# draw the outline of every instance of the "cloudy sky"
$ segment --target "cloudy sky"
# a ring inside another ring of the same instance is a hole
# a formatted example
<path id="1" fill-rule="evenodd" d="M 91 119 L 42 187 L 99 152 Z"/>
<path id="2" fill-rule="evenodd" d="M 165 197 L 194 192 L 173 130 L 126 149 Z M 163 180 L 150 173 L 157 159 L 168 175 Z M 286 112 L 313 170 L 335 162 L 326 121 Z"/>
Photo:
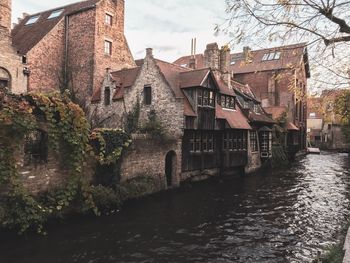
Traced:
<path id="1" fill-rule="evenodd" d="M 228 36 L 214 36 L 214 30 L 215 24 L 221 24 L 225 16 L 225 0 L 126 0 L 126 34 L 130 47 L 135 58 L 143 58 L 145 54 L 145 47 L 152 47 L 157 58 L 163 59 L 169 61 L 173 61 L 180 56 L 190 54 L 191 48 L 191 39 L 197 37 L 197 52 L 203 52 L 207 43 L 216 42 L 220 45 L 226 44 L 229 40 Z M 77 2 L 77 0 L 49 0 L 45 1 L 31 0 L 12 0 L 13 10 L 13 22 L 25 12 L 30 14 L 72 3 Z"/>

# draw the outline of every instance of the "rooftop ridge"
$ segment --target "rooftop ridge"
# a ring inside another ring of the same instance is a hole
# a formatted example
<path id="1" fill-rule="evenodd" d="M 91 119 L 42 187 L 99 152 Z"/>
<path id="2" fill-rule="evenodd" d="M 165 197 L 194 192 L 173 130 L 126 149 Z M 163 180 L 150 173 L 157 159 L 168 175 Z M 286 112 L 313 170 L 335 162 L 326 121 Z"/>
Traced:
<path id="1" fill-rule="evenodd" d="M 304 47 L 308 45 L 308 43 L 306 42 L 301 42 L 303 43 L 298 43 L 294 44 L 286 45 L 279 46 L 267 48 L 257 49 L 253 49 L 249 52 L 256 52 L 272 50 L 282 49 L 287 50 L 287 49 L 291 49 L 299 47 Z M 236 53 L 231 53 L 231 55 L 236 55 L 244 53 L 242 52 L 234 52 Z"/>
<path id="2" fill-rule="evenodd" d="M 79 1 L 69 4 L 62 6 L 58 6 L 58 7 L 45 10 L 41 11 L 36 13 L 30 14 L 27 16 L 25 17 L 30 17 L 40 15 L 45 13 L 50 12 L 57 10 L 63 9 L 76 5 L 80 3 L 87 2 L 92 2 L 91 5 L 91 7 L 95 5 L 96 5 L 97 2 L 99 2 L 99 0 L 92 1 L 90 0 L 85 0 L 83 1 Z"/>

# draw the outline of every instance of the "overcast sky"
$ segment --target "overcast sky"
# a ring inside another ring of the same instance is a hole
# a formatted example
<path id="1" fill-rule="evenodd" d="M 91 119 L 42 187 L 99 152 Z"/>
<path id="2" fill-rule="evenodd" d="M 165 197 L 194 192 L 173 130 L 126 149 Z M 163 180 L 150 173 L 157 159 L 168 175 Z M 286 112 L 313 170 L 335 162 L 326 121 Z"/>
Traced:
<path id="1" fill-rule="evenodd" d="M 229 40 L 228 36 L 214 36 L 214 28 L 216 23 L 221 23 L 225 16 L 225 0 L 126 0 L 126 36 L 135 59 L 144 57 L 146 47 L 153 47 L 156 58 L 172 61 L 181 56 L 190 54 L 191 48 L 191 38 L 197 37 L 197 52 L 203 52 L 207 43 L 216 42 L 220 45 L 226 44 Z M 18 17 L 21 17 L 24 12 L 30 14 L 72 3 L 77 2 L 77 0 L 48 0 L 44 1 L 32 0 L 12 0 L 13 10 L 13 21 L 16 22 Z"/>

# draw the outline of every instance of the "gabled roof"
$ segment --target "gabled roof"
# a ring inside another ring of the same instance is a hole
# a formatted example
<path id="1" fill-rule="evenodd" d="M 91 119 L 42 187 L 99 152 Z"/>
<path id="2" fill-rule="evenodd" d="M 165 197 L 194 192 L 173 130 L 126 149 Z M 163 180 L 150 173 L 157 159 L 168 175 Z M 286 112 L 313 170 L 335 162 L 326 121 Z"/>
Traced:
<path id="1" fill-rule="evenodd" d="M 223 109 L 218 103 L 216 106 L 216 118 L 218 119 L 222 119 L 226 120 L 230 127 L 234 129 L 243 129 L 250 130 L 252 129 L 243 113 L 242 112 L 238 106 L 235 110 L 229 110 Z"/>
<path id="2" fill-rule="evenodd" d="M 140 71 L 141 67 L 134 67 L 136 68 L 123 69 L 119 71 L 113 72 L 111 72 L 111 76 L 114 81 L 116 81 L 118 87 L 122 87 L 127 88 L 133 86 L 134 83 Z"/>
<path id="3" fill-rule="evenodd" d="M 61 20 L 65 16 L 88 9 L 94 8 L 100 0 L 88 0 L 60 7 L 31 15 L 24 18 L 12 31 L 12 38 L 13 44 L 19 53 L 23 55 L 27 53 L 30 50 L 46 36 Z M 63 8 L 63 12 L 57 17 L 48 20 L 48 18 L 52 12 Z M 25 25 L 30 18 L 36 16 L 40 16 L 38 20 L 34 23 L 29 25 Z"/>
<path id="4" fill-rule="evenodd" d="M 250 50 L 246 57 L 243 52 L 231 54 L 231 62 L 233 62 L 230 67 L 234 74 L 248 73 L 266 71 L 281 69 L 286 69 L 295 68 L 299 67 L 301 62 L 304 61 L 307 77 L 310 77 L 309 62 L 307 52 L 307 43 L 302 43 L 300 44 L 289 45 L 283 46 L 270 48 L 257 50 Z M 264 55 L 271 52 L 281 52 L 280 58 L 272 60 L 263 60 Z"/>
<path id="5" fill-rule="evenodd" d="M 184 72 L 181 73 L 181 79 L 180 84 L 181 88 L 185 88 L 196 87 L 202 86 L 203 83 L 210 72 L 210 69 L 208 68 L 203 68 L 205 69 L 191 70 Z"/>

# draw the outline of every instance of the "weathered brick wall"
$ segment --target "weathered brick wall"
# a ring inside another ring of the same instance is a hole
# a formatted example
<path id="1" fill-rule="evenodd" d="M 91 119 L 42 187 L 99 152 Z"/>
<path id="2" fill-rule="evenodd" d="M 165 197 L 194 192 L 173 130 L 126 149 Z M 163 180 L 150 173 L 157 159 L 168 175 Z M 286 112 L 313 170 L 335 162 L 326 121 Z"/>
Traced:
<path id="1" fill-rule="evenodd" d="M 28 66 L 31 71 L 29 79 L 29 91 L 43 91 L 45 92 L 55 90 L 59 90 L 60 84 L 64 83 L 63 82 L 63 73 L 64 51 L 64 19 L 61 20 L 39 43 L 28 52 L 27 56 L 27 60 Z"/>
<path id="2" fill-rule="evenodd" d="M 10 35 L 11 25 L 11 8 L 12 0 L 0 0 L 0 77 L 5 79 L 9 79 L 9 86 L 10 90 L 14 93 L 25 93 L 27 90 L 27 76 L 23 72 L 24 66 L 22 63 L 22 57 L 17 54 L 16 49 L 12 45 L 12 40 Z"/>
<path id="3" fill-rule="evenodd" d="M 59 188 L 65 185 L 69 178 L 70 172 L 61 165 L 59 158 L 55 153 L 51 152 L 48 154 L 48 158 L 47 163 L 26 165 L 24 163 L 25 155 L 23 145 L 18 151 L 16 155 L 17 161 L 17 167 L 24 187 L 31 193 L 36 194 L 41 193 L 47 191 L 51 189 Z M 86 180 L 92 181 L 94 172 L 94 161 L 91 160 L 85 163 L 82 174 L 88 179 Z"/>
<path id="4" fill-rule="evenodd" d="M 246 166 L 245 167 L 245 173 L 250 174 L 248 173 L 252 173 L 258 170 L 261 166 L 262 165 L 260 157 L 260 150 L 256 152 L 253 152 L 252 150 L 251 143 L 250 139 L 248 139 L 248 161 Z M 256 131 L 252 130 L 253 131 L 248 131 L 248 138 L 251 138 L 250 137 L 250 133 L 255 132 L 256 134 Z M 259 137 L 257 133 L 257 137 L 259 141 Z M 258 149 L 259 147 L 259 142 L 258 140 Z"/>
<path id="5" fill-rule="evenodd" d="M 10 75 L 10 88 L 13 93 L 25 93 L 27 90 L 27 76 L 23 72 L 23 70 L 26 65 L 23 65 L 21 56 L 19 56 L 14 48 L 11 43 L 11 38 L 8 31 L 0 27 L 0 69 L 2 68 L 4 70 L 3 74 Z"/>
<path id="6" fill-rule="evenodd" d="M 135 135 L 131 146 L 123 156 L 121 168 L 121 181 L 125 181 L 140 176 L 151 176 L 158 182 L 162 189 L 166 189 L 167 187 L 165 170 L 166 160 L 166 156 L 170 151 L 174 151 L 176 154 L 176 170 L 175 175 L 172 179 L 172 186 L 178 186 L 180 182 L 181 162 L 181 140 L 176 140 L 172 142 L 165 143 L 161 141 L 157 141 L 146 135 Z"/>
<path id="7" fill-rule="evenodd" d="M 0 0 L 0 27 L 2 27 L 6 29 L 6 30 L 8 34 L 11 28 L 11 0 Z"/>
<path id="8" fill-rule="evenodd" d="M 68 64 L 67 71 L 67 75 L 70 87 L 78 94 L 79 98 L 83 98 L 85 99 L 92 94 L 93 88 L 94 57 L 95 28 L 96 10 L 92 9 L 87 11 L 78 13 L 68 17 L 69 25 L 67 30 L 68 34 L 67 49 L 68 50 L 67 59 Z"/>
<path id="9" fill-rule="evenodd" d="M 99 2 L 96 9 L 95 35 L 94 52 L 95 57 L 94 62 L 94 80 L 93 84 L 94 88 L 101 87 L 107 67 L 115 71 L 125 68 L 130 68 L 136 66 L 125 36 L 124 33 L 124 19 L 125 11 L 124 0 L 104 0 Z M 105 40 L 112 41 L 112 54 L 108 55 L 104 53 L 104 44 Z M 113 16 L 112 25 L 107 25 L 105 22 L 105 17 L 106 13 Z"/>

